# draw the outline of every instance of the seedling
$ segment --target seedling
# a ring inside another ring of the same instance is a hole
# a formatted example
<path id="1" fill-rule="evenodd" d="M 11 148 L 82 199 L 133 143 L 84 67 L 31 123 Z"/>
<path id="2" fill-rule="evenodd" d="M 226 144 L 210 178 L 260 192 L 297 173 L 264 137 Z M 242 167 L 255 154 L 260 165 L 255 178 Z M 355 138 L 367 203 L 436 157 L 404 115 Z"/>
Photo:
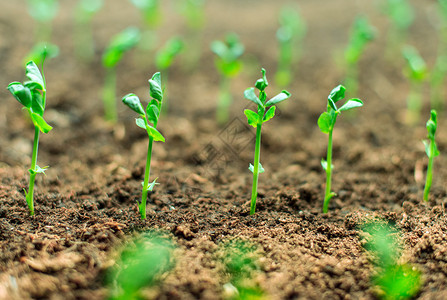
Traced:
<path id="1" fill-rule="evenodd" d="M 400 251 L 397 245 L 399 241 L 396 236 L 397 232 L 392 226 L 376 223 L 371 223 L 364 226 L 363 230 L 370 236 L 365 245 L 365 249 L 373 256 L 373 263 L 376 275 L 372 276 L 372 281 L 378 289 L 377 293 L 380 299 L 395 300 L 409 299 L 415 296 L 418 292 L 422 283 L 420 272 L 407 263 L 401 264 L 397 262 L 400 255 Z"/>
<path id="2" fill-rule="evenodd" d="M 49 43 L 42 42 L 35 45 L 30 52 L 26 57 L 24 60 L 24 64 L 26 67 L 26 64 L 30 61 L 34 61 L 36 65 L 42 65 L 42 64 L 45 59 L 57 57 L 59 54 L 59 47 L 53 44 Z"/>
<path id="3" fill-rule="evenodd" d="M 427 170 L 426 180 L 423 197 L 424 201 L 429 201 L 429 194 L 432 183 L 433 171 L 433 167 L 434 157 L 438 156 L 440 153 L 437 147 L 435 140 L 435 135 L 437 127 L 437 114 L 436 110 L 431 110 L 431 118 L 427 121 L 426 126 L 428 133 L 428 140 L 423 140 L 425 147 L 425 151 L 429 159 Z"/>
<path id="4" fill-rule="evenodd" d="M 50 41 L 51 33 L 52 28 L 51 23 L 54 18 L 57 14 L 59 9 L 59 4 L 58 0 L 27 0 L 28 6 L 28 11 L 32 18 L 36 20 L 38 24 L 36 27 L 36 42 Z"/>
<path id="5" fill-rule="evenodd" d="M 37 161 L 39 137 L 39 132 L 47 133 L 53 128 L 45 122 L 43 117 L 46 100 L 46 83 L 44 75 L 40 71 L 36 64 L 32 60 L 26 64 L 25 72 L 26 76 L 29 80 L 23 83 L 17 82 L 10 83 L 7 88 L 11 93 L 23 106 L 27 110 L 35 128 L 31 167 L 29 170 L 30 175 L 30 179 L 28 192 L 25 191 L 26 200 L 30 216 L 34 215 L 34 201 L 33 199 L 35 178 L 37 174 L 44 173 L 48 167 L 40 167 L 37 165 Z M 43 59 L 41 68 L 43 68 L 44 57 Z"/>
<path id="6" fill-rule="evenodd" d="M 395 60 L 399 53 L 399 50 L 404 43 L 405 43 L 409 28 L 412 24 L 414 20 L 414 12 L 413 8 L 410 3 L 406 0 L 387 0 L 386 6 L 384 7 L 384 11 L 387 16 L 391 22 L 387 37 L 387 44 L 386 57 L 391 60 Z"/>
<path id="7" fill-rule="evenodd" d="M 130 241 L 122 251 L 116 263 L 107 274 L 107 282 L 111 289 L 111 293 L 108 299 L 113 300 L 134 300 L 143 299 L 141 291 L 145 288 L 156 285 L 161 280 L 161 276 L 171 270 L 175 265 L 172 254 L 174 247 L 171 241 L 160 236 L 145 236 L 134 241 Z"/>
<path id="8" fill-rule="evenodd" d="M 164 83 L 168 82 L 169 69 L 177 56 L 182 52 L 184 48 L 184 44 L 182 40 L 178 37 L 174 37 L 166 42 L 163 48 L 158 51 L 155 60 L 156 67 L 163 72 L 164 76 Z M 165 94 L 165 100 L 163 108 L 163 112 L 167 112 L 168 108 L 166 98 L 167 98 Z M 163 90 L 167 89 L 164 85 Z"/>
<path id="9" fill-rule="evenodd" d="M 235 34 L 227 34 L 225 41 L 213 41 L 211 44 L 211 49 L 217 56 L 215 63 L 218 70 L 221 76 L 219 97 L 216 116 L 218 124 L 223 124 L 228 121 L 229 115 L 229 108 L 232 102 L 231 89 L 231 78 L 232 78 L 238 75 L 242 67 L 242 63 L 239 59 L 244 52 L 244 47 L 240 42 L 238 36 Z"/>
<path id="10" fill-rule="evenodd" d="M 365 17 L 357 17 L 351 29 L 350 41 L 344 53 L 345 62 L 346 68 L 346 74 L 345 83 L 349 90 L 353 95 L 357 94 L 358 88 L 358 64 L 361 57 L 365 50 L 367 44 L 371 42 L 375 38 L 376 32 L 375 28 L 370 25 L 368 21 Z"/>
<path id="11" fill-rule="evenodd" d="M 249 109 L 245 109 L 244 112 L 248 120 L 248 124 L 256 128 L 256 139 L 254 159 L 254 163 L 249 165 L 249 169 L 253 174 L 252 196 L 251 198 L 250 215 L 254 215 L 256 207 L 257 191 L 258 178 L 259 174 L 265 172 L 260 162 L 261 129 L 262 124 L 274 117 L 276 108 L 275 105 L 289 98 L 291 94 L 285 90 L 269 100 L 267 100 L 267 96 L 265 89 L 268 85 L 265 69 L 261 69 L 263 77 L 256 81 L 255 86 L 259 91 L 259 97 L 256 95 L 254 87 L 249 88 L 244 91 L 244 97 L 257 105 L 257 112 L 253 111 Z"/>
<path id="12" fill-rule="evenodd" d="M 117 119 L 116 103 L 116 67 L 125 53 L 137 45 L 140 39 L 140 33 L 138 29 L 134 27 L 129 27 L 124 30 L 113 38 L 109 45 L 105 50 L 102 57 L 102 62 L 103 66 L 106 70 L 105 81 L 103 93 L 103 98 L 105 117 L 106 120 L 114 123 Z"/>
<path id="13" fill-rule="evenodd" d="M 426 78 L 427 74 L 427 68 L 425 62 L 414 47 L 410 46 L 403 47 L 402 53 L 407 63 L 407 67 L 404 73 L 410 82 L 410 90 L 409 94 L 407 98 L 407 104 L 406 123 L 413 125 L 418 123 L 420 118 L 420 113 L 422 106 L 422 94 L 423 84 Z"/>
<path id="14" fill-rule="evenodd" d="M 77 56 L 81 59 L 85 61 L 91 61 L 94 55 L 94 43 L 92 35 L 91 24 L 92 19 L 100 10 L 103 6 L 104 2 L 103 0 L 79 0 L 75 13 L 75 24 L 74 28 L 75 38 L 75 52 Z"/>
<path id="15" fill-rule="evenodd" d="M 157 178 L 153 181 L 149 183 L 152 150 L 153 142 L 156 141 L 165 141 L 165 139 L 161 133 L 156 129 L 158 122 L 163 100 L 163 93 L 161 81 L 161 76 L 160 72 L 156 72 L 149 81 L 150 89 L 149 95 L 153 98 L 148 104 L 145 111 L 144 110 L 138 97 L 134 94 L 129 94 L 123 97 L 122 102 L 141 116 L 141 118 L 137 118 L 136 121 L 137 126 L 146 130 L 149 140 L 144 180 L 142 183 L 143 188 L 142 191 L 142 198 L 138 205 L 141 219 L 146 219 L 146 204 L 149 191 L 152 191 L 156 183 Z"/>
<path id="16" fill-rule="evenodd" d="M 276 33 L 276 36 L 279 43 L 279 50 L 278 69 L 275 75 L 275 80 L 278 85 L 282 87 L 289 85 L 292 77 L 293 77 L 292 70 L 292 66 L 296 64 L 298 61 L 302 51 L 302 41 L 306 33 L 306 26 L 305 22 L 298 12 L 298 10 L 292 7 L 284 7 L 281 11 L 279 18 L 280 26 Z"/>
<path id="17" fill-rule="evenodd" d="M 140 45 L 142 49 L 152 50 L 157 43 L 157 37 L 155 29 L 158 27 L 161 21 L 162 17 L 160 9 L 160 0 L 130 0 L 132 3 L 141 13 L 144 25 L 144 29 L 142 35 L 142 41 Z"/>
<path id="18" fill-rule="evenodd" d="M 333 166 L 332 163 L 332 139 L 334 127 L 338 116 L 340 114 L 344 111 L 363 106 L 363 102 L 359 99 L 355 98 L 347 100 L 340 108 L 337 108 L 336 103 L 345 97 L 345 86 L 339 85 L 332 90 L 328 97 L 327 104 L 327 111 L 322 113 L 318 119 L 318 126 L 322 132 L 329 135 L 326 161 L 322 158 L 321 164 L 326 173 L 326 188 L 323 207 L 323 213 L 328 213 L 329 203 L 332 197 L 336 196 L 336 193 L 331 191 L 331 178 Z"/>

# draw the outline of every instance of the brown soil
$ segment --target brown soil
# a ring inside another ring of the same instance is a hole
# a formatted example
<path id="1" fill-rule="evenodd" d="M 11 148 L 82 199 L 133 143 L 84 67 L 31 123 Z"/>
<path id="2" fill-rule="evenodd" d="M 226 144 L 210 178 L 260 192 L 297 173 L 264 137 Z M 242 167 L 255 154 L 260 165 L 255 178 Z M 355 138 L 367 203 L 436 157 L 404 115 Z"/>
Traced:
<path id="1" fill-rule="evenodd" d="M 401 73 L 402 61 L 391 63 L 383 58 L 388 22 L 378 11 L 374 2 L 348 6 L 353 1 L 300 1 L 301 13 L 309 24 L 302 60 L 295 68 L 296 77 L 288 90 L 294 95 L 287 105 L 279 107 L 279 115 L 263 127 L 261 160 L 266 172 L 260 176 L 257 213 L 250 217 L 251 174 L 247 169 L 254 150 L 254 130 L 248 127 L 242 109 L 248 105 L 241 92 L 260 77 L 260 66 L 266 67 L 271 84 L 267 90 L 271 96 L 278 91 L 273 79 L 277 51 L 275 37 L 276 15 L 283 1 L 233 1 L 211 1 L 207 6 L 207 26 L 203 34 L 203 52 L 200 65 L 192 71 L 185 71 L 180 59 L 170 72 L 168 87 L 171 112 L 160 120 L 159 128 L 166 138 L 166 143 L 157 143 L 153 150 L 152 178 L 158 177 L 160 183 L 150 197 L 147 220 L 140 220 L 137 209 L 144 169 L 147 137 L 134 123 L 134 114 L 119 103 L 119 123 L 112 126 L 102 121 L 102 105 L 99 95 L 104 74 L 100 64 L 100 52 L 113 34 L 128 25 L 140 25 L 139 17 L 132 6 L 121 1 L 110 1 L 94 20 L 93 28 L 98 50 L 96 60 L 90 64 L 79 63 L 73 55 L 71 12 L 74 4 L 64 1 L 54 27 L 53 41 L 61 47 L 61 55 L 45 65 L 48 90 L 46 120 L 56 128 L 48 134 L 41 136 L 38 163 L 50 166 L 46 175 L 38 177 L 35 198 L 36 216 L 28 217 L 23 190 L 27 187 L 33 129 L 18 105 L 5 89 L 0 89 L 3 107 L 0 114 L 0 299 L 105 299 L 109 292 L 104 276 L 115 262 L 118 250 L 128 239 L 150 230 L 161 230 L 176 245 L 174 269 L 163 275 L 157 286 L 146 289 L 145 298 L 170 299 L 219 299 L 228 296 L 229 273 L 225 270 L 223 245 L 235 239 L 252 243 L 257 260 L 248 285 L 258 287 L 267 299 L 374 299 L 377 294 L 369 279 L 373 271 L 369 256 L 362 247 L 359 226 L 371 219 L 381 219 L 399 228 L 402 242 L 402 262 L 409 262 L 423 274 L 423 285 L 417 297 L 421 299 L 447 299 L 446 177 L 447 124 L 441 114 L 438 129 L 438 147 L 442 154 L 435 160 L 435 175 L 429 203 L 422 203 L 422 192 L 427 161 L 421 141 L 426 137 L 425 122 L 429 116 L 429 105 L 424 105 L 422 119 L 416 127 L 410 127 L 402 123 L 408 84 Z M 359 96 L 366 105 L 354 115 L 345 115 L 338 121 L 334 135 L 334 164 L 333 189 L 339 195 L 331 201 L 329 214 L 321 213 L 325 176 L 320 165 L 321 158 L 325 156 L 327 137 L 319 131 L 315 121 L 325 107 L 327 94 L 343 77 L 333 59 L 346 43 L 350 24 L 358 13 L 366 13 L 379 31 L 379 37 L 368 49 L 361 63 Z M 25 1 L 3 1 L 0 5 L 0 57 L 2 64 L 0 87 L 23 78 L 22 59 L 32 45 L 33 22 L 24 11 Z M 238 32 L 246 46 L 246 66 L 242 75 L 233 82 L 234 103 L 230 122 L 221 128 L 215 124 L 214 117 L 219 80 L 208 45 L 211 40 L 221 38 L 226 31 Z M 409 41 L 420 49 L 430 66 L 435 60 L 437 39 L 433 26 L 434 1 L 411 1 L 417 8 L 417 20 L 411 29 Z M 143 68 L 137 60 L 138 50 L 125 57 L 118 69 L 118 96 L 133 91 L 144 98 L 148 91 L 147 78 L 156 71 L 152 63 Z M 164 7 L 164 27 L 160 31 L 161 42 L 171 35 L 185 33 L 184 23 L 168 0 Z"/>

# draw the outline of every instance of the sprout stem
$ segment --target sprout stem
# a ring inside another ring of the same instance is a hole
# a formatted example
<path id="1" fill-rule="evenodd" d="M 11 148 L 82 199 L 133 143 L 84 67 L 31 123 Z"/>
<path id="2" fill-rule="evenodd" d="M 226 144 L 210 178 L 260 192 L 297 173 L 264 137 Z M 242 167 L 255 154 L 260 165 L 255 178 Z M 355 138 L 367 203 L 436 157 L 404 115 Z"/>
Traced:
<path id="1" fill-rule="evenodd" d="M 256 205 L 257 193 L 257 189 L 259 170 L 260 153 L 261 135 L 261 127 L 262 125 L 258 123 L 257 125 L 256 136 L 255 152 L 253 168 L 253 178 L 252 193 L 250 211 L 250 215 L 252 215 L 255 213 Z"/>
<path id="2" fill-rule="evenodd" d="M 28 205 L 30 216 L 34 216 L 34 210 L 33 195 L 35 179 L 37 173 L 35 172 L 30 172 L 30 176 L 29 189 L 27 194 L 26 192 L 26 201 Z M 34 139 L 31 166 L 31 170 L 35 171 L 34 170 L 36 169 L 37 161 L 38 150 L 39 134 L 40 132 L 38 127 L 35 127 Z"/>
<path id="3" fill-rule="evenodd" d="M 151 161 L 151 157 L 153 142 L 153 138 L 149 135 L 149 140 L 147 157 L 143 187 L 142 196 L 142 200 L 140 204 L 139 205 L 139 209 L 141 217 L 141 219 L 146 219 L 146 206 L 148 193 L 148 189 L 150 173 Z"/>
<path id="4" fill-rule="evenodd" d="M 229 108 L 232 102 L 230 88 L 230 79 L 227 75 L 222 75 L 222 78 L 220 82 L 220 87 L 218 105 L 216 116 L 218 123 L 218 124 L 222 125 L 229 120 Z"/>
<path id="5" fill-rule="evenodd" d="M 331 181 L 332 161 L 332 136 L 333 130 L 330 130 L 329 132 L 328 145 L 327 152 L 327 156 L 326 163 L 327 161 L 326 172 L 327 177 L 326 180 L 326 188 L 323 207 L 323 213 L 327 213 L 328 212 L 329 202 L 333 195 L 331 192 Z"/>
<path id="6" fill-rule="evenodd" d="M 424 201 L 428 201 L 429 199 L 429 194 L 432 183 L 433 165 L 435 155 L 436 145 L 434 141 L 430 141 L 430 153 L 428 165 L 427 169 L 426 182 L 424 190 L 424 194 L 423 197 Z"/>
<path id="7" fill-rule="evenodd" d="M 105 118 L 108 121 L 115 123 L 117 119 L 117 114 L 115 101 L 116 97 L 116 70 L 113 66 L 112 68 L 106 68 L 106 75 L 104 88 L 103 93 L 103 98 Z"/>

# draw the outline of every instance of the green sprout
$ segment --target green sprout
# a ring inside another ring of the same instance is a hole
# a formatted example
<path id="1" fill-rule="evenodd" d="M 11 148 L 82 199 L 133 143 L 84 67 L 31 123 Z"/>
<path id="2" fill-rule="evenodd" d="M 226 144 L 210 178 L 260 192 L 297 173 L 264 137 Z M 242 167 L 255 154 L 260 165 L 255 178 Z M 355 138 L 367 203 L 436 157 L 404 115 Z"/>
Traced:
<path id="1" fill-rule="evenodd" d="M 94 55 L 94 44 L 91 27 L 91 22 L 93 18 L 100 10 L 104 4 L 104 0 L 79 0 L 78 4 L 75 11 L 75 24 L 74 28 L 75 38 L 75 52 L 77 56 L 81 59 L 85 61 L 91 61 Z"/>
<path id="2" fill-rule="evenodd" d="M 364 226 L 363 231 L 369 235 L 364 248 L 373 256 L 373 263 L 375 267 L 375 274 L 372 278 L 373 283 L 378 289 L 378 294 L 379 298 L 389 300 L 396 300 L 409 299 L 415 296 L 420 289 L 422 282 L 420 272 L 413 267 L 409 263 L 399 264 L 397 261 L 400 255 L 400 251 L 398 247 L 398 241 L 396 237 L 396 230 L 392 227 L 388 225 L 377 223 L 369 223 Z"/>
<path id="3" fill-rule="evenodd" d="M 429 194 L 432 183 L 434 157 L 438 156 L 440 153 L 437 147 L 435 140 L 435 135 L 437 127 L 437 115 L 436 110 L 431 110 L 431 118 L 427 121 L 426 126 L 428 133 L 428 140 L 423 140 L 425 147 L 425 151 L 429 159 L 427 170 L 426 180 L 423 197 L 424 201 L 429 201 Z"/>
<path id="4" fill-rule="evenodd" d="M 358 88 L 358 63 L 361 57 L 365 50 L 367 44 L 372 41 L 375 37 L 376 33 L 376 29 L 369 24 L 368 20 L 364 17 L 357 17 L 351 29 L 350 40 L 348 45 L 344 53 L 344 56 L 346 68 L 346 76 L 345 83 L 348 88 L 354 95 L 357 94 Z"/>
<path id="5" fill-rule="evenodd" d="M 52 28 L 51 23 L 57 14 L 59 9 L 59 0 L 27 0 L 28 6 L 28 11 L 32 18 L 36 20 L 38 24 L 36 27 L 36 41 L 39 42 L 50 41 L 51 34 Z"/>
<path id="6" fill-rule="evenodd" d="M 35 178 L 37 174 L 44 173 L 48 167 L 40 168 L 37 163 L 39 136 L 40 131 L 47 134 L 52 128 L 51 126 L 47 124 L 43 117 L 46 100 L 46 83 L 44 75 L 40 71 L 36 64 L 32 60 L 26 64 L 25 74 L 29 81 L 25 81 L 24 83 L 16 82 L 10 83 L 7 88 L 11 93 L 24 107 L 27 110 L 35 128 L 31 167 L 29 170 L 30 175 L 30 179 L 28 192 L 25 191 L 26 200 L 28 207 L 30 216 L 34 215 L 34 198 L 33 200 Z M 41 67 L 43 67 L 43 59 Z"/>
<path id="7" fill-rule="evenodd" d="M 145 236 L 134 241 L 129 242 L 123 250 L 115 265 L 111 268 L 106 277 L 106 280 L 111 290 L 108 300 L 135 300 L 142 299 L 142 290 L 148 287 L 155 286 L 161 279 L 162 275 L 171 270 L 174 266 L 173 253 L 174 247 L 171 241 L 165 238 L 158 236 Z"/>
<path id="8" fill-rule="evenodd" d="M 322 132 L 329 135 L 326 160 L 322 159 L 321 164 L 326 173 L 326 188 L 323 207 L 323 213 L 328 213 L 329 203 L 332 197 L 336 196 L 337 193 L 331 192 L 331 178 L 333 165 L 332 164 L 332 140 L 334 127 L 338 116 L 341 112 L 351 110 L 351 109 L 363 106 L 363 102 L 359 99 L 355 98 L 347 100 L 340 108 L 337 108 L 336 103 L 337 102 L 345 97 L 345 86 L 339 85 L 332 90 L 328 97 L 327 104 L 327 111 L 321 114 L 318 119 L 318 125 L 321 131 Z"/>
<path id="9" fill-rule="evenodd" d="M 384 8 L 385 13 L 391 21 L 391 25 L 388 32 L 387 41 L 387 45 L 386 56 L 390 59 L 395 60 L 396 56 L 399 52 L 401 45 L 405 43 L 409 28 L 412 24 L 414 20 L 414 12 L 413 8 L 410 3 L 406 0 L 387 0 L 386 6 Z"/>
<path id="10" fill-rule="evenodd" d="M 157 178 L 153 181 L 149 183 L 152 150 L 153 142 L 156 141 L 160 141 L 165 142 L 165 139 L 161 133 L 156 129 L 158 122 L 163 100 L 163 93 L 161 81 L 161 76 L 160 72 L 156 72 L 149 81 L 150 89 L 150 95 L 153 99 L 148 104 L 145 111 L 144 110 L 138 97 L 134 94 L 127 94 L 122 100 L 124 104 L 141 116 L 142 117 L 135 120 L 138 127 L 145 129 L 149 137 L 149 140 L 144 180 L 142 183 L 142 198 L 138 205 L 141 219 L 146 219 L 146 204 L 149 191 L 152 191 L 156 183 Z"/>
<path id="11" fill-rule="evenodd" d="M 289 85 L 293 76 L 291 67 L 298 62 L 302 49 L 302 41 L 306 33 L 306 24 L 296 8 L 290 7 L 283 7 L 280 13 L 279 18 L 280 26 L 276 33 L 276 36 L 279 43 L 279 53 L 278 68 L 275 76 L 275 80 L 278 85 L 282 87 Z"/>
<path id="12" fill-rule="evenodd" d="M 211 49 L 217 56 L 215 63 L 218 70 L 221 76 L 219 98 L 216 116 L 218 124 L 223 124 L 228 121 L 229 115 L 229 109 L 232 103 L 231 88 L 231 83 L 230 79 L 238 75 L 242 67 L 242 63 L 239 59 L 244 52 L 244 47 L 239 40 L 238 36 L 235 34 L 227 34 L 225 41 L 213 41 L 211 44 Z"/>
<path id="13" fill-rule="evenodd" d="M 244 91 L 244 97 L 257 105 L 257 111 L 253 111 L 249 109 L 245 109 L 244 112 L 248 120 L 248 124 L 256 128 L 256 139 L 254 159 L 254 163 L 249 165 L 249 169 L 253 174 L 252 196 L 251 198 L 250 215 L 254 215 L 256 208 L 257 190 L 258 178 L 259 174 L 265 172 L 260 162 L 261 129 L 262 124 L 274 117 L 276 108 L 275 105 L 287 99 L 292 95 L 289 92 L 284 90 L 274 97 L 267 101 L 267 96 L 265 89 L 268 85 L 265 69 L 261 69 L 263 77 L 256 81 L 255 86 L 259 91 L 259 97 L 257 96 L 253 87 L 249 88 Z"/>
<path id="14" fill-rule="evenodd" d="M 173 63 L 176 57 L 182 52 L 184 48 L 184 44 L 182 40 L 178 37 L 174 37 L 167 41 L 163 48 L 158 51 L 155 58 L 155 64 L 157 68 L 163 72 L 164 76 L 164 83 L 168 82 L 169 69 Z M 166 100 L 166 94 L 165 96 L 165 100 L 163 108 L 163 112 L 168 112 L 168 103 Z M 162 87 L 165 91 L 166 86 Z"/>
<path id="15" fill-rule="evenodd" d="M 109 45 L 105 50 L 102 57 L 102 64 L 106 71 L 105 81 L 103 93 L 103 98 L 105 117 L 106 121 L 116 122 L 117 118 L 116 103 L 116 83 L 117 79 L 116 72 L 116 66 L 121 60 L 124 54 L 136 46 L 140 39 L 140 33 L 138 29 L 134 27 L 129 27 L 124 30 L 115 36 L 114 36 Z"/>
<path id="16" fill-rule="evenodd" d="M 55 45 L 50 43 L 43 42 L 35 45 L 27 55 L 25 59 L 24 58 L 24 63 L 25 67 L 26 65 L 29 61 L 34 61 L 36 65 L 42 65 L 42 64 L 45 59 L 57 57 L 59 54 L 59 47 Z"/>
<path id="17" fill-rule="evenodd" d="M 406 69 L 404 73 L 410 82 L 410 90 L 409 94 L 407 98 L 407 107 L 406 122 L 409 124 L 415 124 L 419 122 L 420 117 L 420 113 L 422 106 L 423 84 L 427 76 L 427 67 L 425 62 L 414 47 L 410 46 L 405 46 L 402 51 L 402 53 L 407 63 Z"/>
<path id="18" fill-rule="evenodd" d="M 161 22 L 162 16 L 160 9 L 160 0 L 130 0 L 131 2 L 141 13 L 144 25 L 144 29 L 142 35 L 142 41 L 140 45 L 142 49 L 148 50 L 152 50 L 157 43 L 157 37 L 155 29 L 158 27 Z"/>

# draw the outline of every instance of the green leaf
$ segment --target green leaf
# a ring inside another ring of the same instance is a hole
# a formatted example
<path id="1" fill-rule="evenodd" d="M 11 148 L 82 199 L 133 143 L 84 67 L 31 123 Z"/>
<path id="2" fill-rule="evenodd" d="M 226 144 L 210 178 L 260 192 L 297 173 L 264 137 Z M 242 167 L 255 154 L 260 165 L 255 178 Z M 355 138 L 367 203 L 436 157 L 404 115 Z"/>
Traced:
<path id="1" fill-rule="evenodd" d="M 32 112 L 31 113 L 31 118 L 35 127 L 39 128 L 40 131 L 44 133 L 48 133 L 53 127 L 47 124 L 43 117 L 36 113 Z"/>
<path id="2" fill-rule="evenodd" d="M 50 167 L 46 166 L 42 168 L 37 165 L 36 165 L 34 170 L 32 169 L 30 169 L 28 170 L 31 175 L 33 175 L 41 173 L 45 175 L 45 171 Z"/>
<path id="3" fill-rule="evenodd" d="M 318 125 L 321 131 L 322 132 L 328 134 L 332 129 L 332 116 L 327 112 L 323 112 L 318 119 Z"/>
<path id="4" fill-rule="evenodd" d="M 430 158 L 430 149 L 431 141 L 429 140 L 422 140 L 423 144 L 424 144 L 425 150 L 426 155 Z M 436 142 L 434 146 L 435 147 L 434 156 L 435 157 L 441 154 L 440 153 L 440 152 L 437 147 L 437 146 Z"/>
<path id="5" fill-rule="evenodd" d="M 145 121 L 141 118 L 136 118 L 136 125 L 141 128 L 145 130 L 147 129 Z"/>
<path id="6" fill-rule="evenodd" d="M 344 98 L 345 94 L 345 92 L 346 88 L 343 85 L 339 85 L 333 89 L 330 93 L 328 97 L 328 99 L 332 99 L 334 102 L 335 103 L 340 100 Z M 334 110 L 336 110 L 335 108 Z"/>
<path id="7" fill-rule="evenodd" d="M 150 85 L 150 96 L 155 99 L 159 101 L 162 101 L 163 97 L 163 93 L 161 85 L 161 80 L 159 76 L 159 75 L 155 78 L 158 80 L 150 79 L 148 81 Z M 158 74 L 160 74 L 159 72 Z"/>
<path id="8" fill-rule="evenodd" d="M 147 107 L 147 112 L 146 110 L 148 121 L 155 125 L 157 124 L 160 113 L 160 111 L 157 105 L 155 104 L 149 104 Z M 155 99 L 154 101 L 156 101 Z"/>
<path id="9" fill-rule="evenodd" d="M 45 106 L 44 99 L 40 91 L 36 90 L 33 90 L 31 91 L 32 95 L 32 103 L 31 108 L 32 112 L 36 113 L 43 117 L 44 110 Z"/>
<path id="10" fill-rule="evenodd" d="M 148 130 L 148 134 L 152 137 L 154 141 L 160 141 L 165 142 L 165 139 L 161 133 L 155 128 L 153 126 L 147 125 Z"/>
<path id="11" fill-rule="evenodd" d="M 29 79 L 29 80 L 35 84 L 37 89 L 39 89 L 43 91 L 45 91 L 45 84 L 43 78 L 39 69 L 36 64 L 32 61 L 29 61 L 26 65 L 26 72 L 25 70 L 26 75 Z"/>
<path id="12" fill-rule="evenodd" d="M 155 65 L 156 65 L 158 69 L 165 70 L 169 68 L 172 64 L 175 58 L 181 53 L 184 48 L 184 43 L 180 38 L 176 37 L 174 37 L 166 42 L 165 46 L 157 52 L 155 59 Z"/>
<path id="13" fill-rule="evenodd" d="M 121 59 L 124 53 L 128 51 L 137 45 L 140 40 L 140 32 L 138 28 L 134 27 L 129 27 L 124 30 L 115 36 L 113 38 L 109 45 L 106 49 L 103 55 L 102 59 L 102 63 L 104 67 L 108 68 L 112 68 L 116 66 Z"/>
<path id="14" fill-rule="evenodd" d="M 267 122 L 269 120 L 274 117 L 276 109 L 276 106 L 271 106 L 268 110 L 263 119 L 263 122 Z"/>
<path id="15" fill-rule="evenodd" d="M 142 116 L 146 115 L 142 106 L 139 98 L 135 94 L 131 93 L 126 95 L 122 98 L 122 102 L 131 109 L 137 113 Z"/>
<path id="16" fill-rule="evenodd" d="M 32 107 L 31 106 L 32 100 L 31 92 L 29 88 L 25 87 L 22 83 L 18 82 L 13 82 L 9 84 L 7 88 L 16 99 L 24 106 L 28 108 Z"/>
<path id="17" fill-rule="evenodd" d="M 262 78 L 257 80 L 255 84 L 255 86 L 258 90 L 263 91 L 264 91 L 267 86 L 268 86 L 268 82 L 266 76 L 266 71 L 263 67 L 261 70 L 263 76 Z"/>
<path id="18" fill-rule="evenodd" d="M 245 108 L 244 113 L 246 115 L 247 119 L 249 125 L 254 127 L 255 128 L 257 127 L 259 118 L 257 113 L 251 110 Z"/>
<path id="19" fill-rule="evenodd" d="M 261 164 L 262 163 L 259 163 L 258 168 L 258 174 L 265 172 L 265 170 Z M 252 165 L 250 162 L 248 170 L 249 169 L 253 174 L 254 172 L 254 168 L 253 163 Z"/>
<path id="20" fill-rule="evenodd" d="M 159 178 L 158 177 L 156 178 L 155 178 L 153 182 L 149 183 L 147 189 L 146 187 L 146 191 L 150 192 L 153 191 L 154 186 L 160 184 L 155 181 Z M 144 182 L 142 182 L 142 185 L 144 189 Z"/>
<path id="21" fill-rule="evenodd" d="M 363 102 L 359 99 L 355 98 L 347 101 L 343 106 L 339 108 L 339 111 L 346 111 L 354 108 L 361 107 L 363 106 Z"/>
<path id="22" fill-rule="evenodd" d="M 27 56 L 25 60 L 26 62 L 31 61 L 32 61 L 37 65 L 42 65 L 46 58 L 53 58 L 58 56 L 59 54 L 59 47 L 53 44 L 44 42 L 43 43 L 39 43 L 35 45 Z"/>
<path id="23" fill-rule="evenodd" d="M 160 87 L 161 85 L 161 74 L 160 72 L 156 72 L 152 77 L 151 80 L 155 81 Z"/>
<path id="24" fill-rule="evenodd" d="M 436 110 L 431 110 L 431 116 L 429 120 L 427 121 L 426 126 L 428 132 L 428 136 L 430 140 L 434 140 L 435 139 L 435 135 L 437 128 L 437 115 Z"/>
<path id="25" fill-rule="evenodd" d="M 266 106 L 274 105 L 287 99 L 292 95 L 288 92 L 289 91 L 284 90 L 283 91 L 274 97 L 269 100 L 265 105 Z"/>
<path id="26" fill-rule="evenodd" d="M 260 100 L 257 96 L 256 97 L 255 91 L 253 87 L 249 88 L 244 91 L 244 97 L 248 100 L 252 101 L 253 102 L 257 105 L 263 107 L 264 107 L 263 103 Z"/>
<path id="27" fill-rule="evenodd" d="M 328 99 L 328 103 L 329 107 L 333 109 L 335 111 L 337 111 L 338 110 L 336 106 L 334 101 L 332 99 Z"/>

